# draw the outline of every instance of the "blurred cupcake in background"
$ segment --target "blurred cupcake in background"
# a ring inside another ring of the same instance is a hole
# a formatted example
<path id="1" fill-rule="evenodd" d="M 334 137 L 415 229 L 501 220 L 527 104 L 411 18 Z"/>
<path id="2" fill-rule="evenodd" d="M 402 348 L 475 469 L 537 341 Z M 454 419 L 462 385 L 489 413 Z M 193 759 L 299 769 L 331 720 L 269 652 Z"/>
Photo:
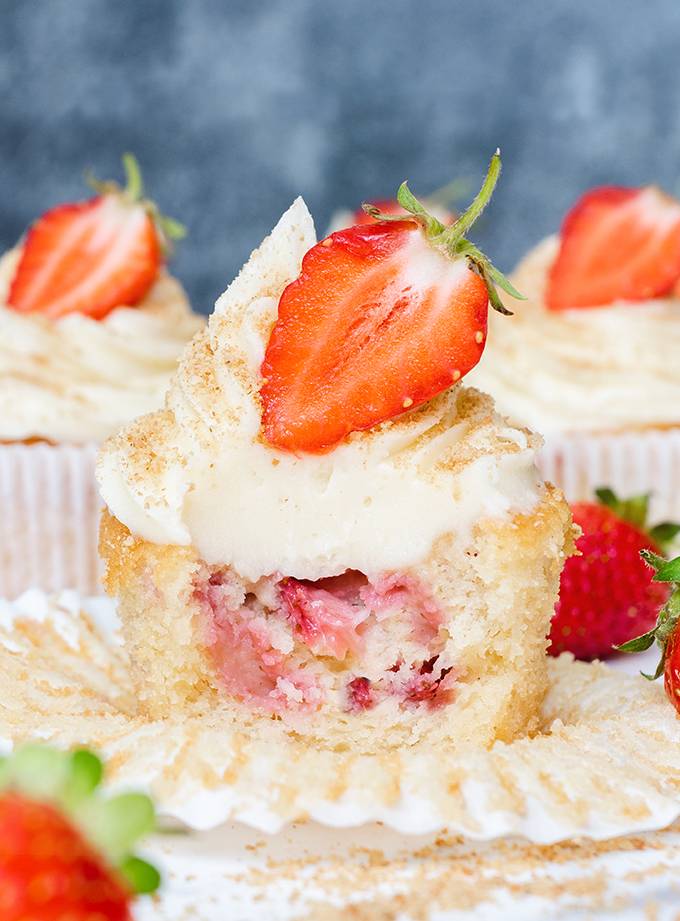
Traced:
<path id="1" fill-rule="evenodd" d="M 516 316 L 494 324 L 484 356 L 469 382 L 493 394 L 501 413 L 543 434 L 546 443 L 540 457 L 543 474 L 563 488 L 570 500 L 588 499 L 594 489 L 605 484 L 625 494 L 653 492 L 653 517 L 680 516 L 680 237 L 680 203 L 653 186 L 638 189 L 615 187 L 597 188 L 585 194 L 567 214 L 559 235 L 542 240 L 520 263 L 511 280 L 528 300 L 510 305 Z"/>
<path id="2" fill-rule="evenodd" d="M 170 240 L 182 234 L 181 225 L 160 215 L 155 205 L 143 198 L 140 172 L 133 157 L 124 156 L 128 182 L 124 190 L 113 183 L 96 183 L 98 195 L 86 201 L 58 206 L 39 217 L 19 244 L 0 259 L 0 597 L 13 597 L 31 586 L 45 589 L 76 588 L 82 592 L 95 592 L 98 580 L 97 537 L 99 506 L 94 477 L 94 461 L 98 443 L 134 417 L 159 407 L 183 346 L 201 326 L 203 319 L 192 313 L 182 286 L 164 269 Z"/>

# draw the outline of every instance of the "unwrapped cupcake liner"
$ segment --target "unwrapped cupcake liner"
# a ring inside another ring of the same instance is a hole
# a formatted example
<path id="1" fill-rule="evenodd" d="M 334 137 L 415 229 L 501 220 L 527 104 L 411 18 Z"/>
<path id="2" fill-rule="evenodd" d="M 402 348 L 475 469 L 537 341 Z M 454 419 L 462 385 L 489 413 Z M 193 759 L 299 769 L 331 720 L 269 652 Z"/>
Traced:
<path id="1" fill-rule="evenodd" d="M 359 826 L 380 821 L 401 834 L 416 835 L 443 831 L 485 841 L 515 834 L 540 844 L 581 836 L 599 839 L 665 827 L 680 817 L 680 722 L 660 686 L 601 664 L 576 663 L 569 655 L 549 662 L 550 685 L 537 734 L 482 750 L 457 750 L 416 744 L 403 751 L 370 754 L 316 749 L 275 721 L 262 720 L 257 733 L 241 725 L 232 707 L 216 706 L 207 713 L 172 713 L 164 720 L 147 720 L 136 714 L 127 660 L 117 637 L 114 605 L 104 599 L 85 603 L 74 593 L 51 600 L 33 591 L 12 604 L 0 603 L 0 748 L 39 738 L 64 747 L 86 744 L 98 748 L 108 760 L 113 785 L 146 788 L 156 798 L 161 814 L 198 830 L 209 830 L 232 820 L 273 834 L 302 819 L 333 827 Z"/>
<path id="2" fill-rule="evenodd" d="M 100 566 L 97 550 L 97 534 L 101 506 L 94 474 L 97 445 L 52 445 L 44 443 L 26 444 L 0 444 L 0 597 L 13 598 L 35 586 L 50 592 L 71 587 L 86 595 L 98 592 Z"/>
<path id="3" fill-rule="evenodd" d="M 650 519 L 654 521 L 673 519 L 680 520 L 680 428 L 636 433 L 602 434 L 577 434 L 546 437 L 544 446 L 538 456 L 539 469 L 545 478 L 561 488 L 569 501 L 589 500 L 597 487 L 608 486 L 624 497 L 646 493 L 651 493 Z"/>

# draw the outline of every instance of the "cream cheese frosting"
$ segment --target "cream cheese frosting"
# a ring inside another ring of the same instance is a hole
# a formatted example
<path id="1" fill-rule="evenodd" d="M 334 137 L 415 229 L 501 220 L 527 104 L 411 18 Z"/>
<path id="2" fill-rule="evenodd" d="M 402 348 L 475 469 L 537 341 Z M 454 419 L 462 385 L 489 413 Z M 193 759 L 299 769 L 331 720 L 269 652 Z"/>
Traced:
<path id="1" fill-rule="evenodd" d="M 298 276 L 303 255 L 316 242 L 312 219 L 302 200 L 298 198 L 220 299 L 207 327 L 188 347 L 167 396 L 165 409 L 137 421 L 104 444 L 97 467 L 101 493 L 111 512 L 135 534 L 152 542 L 194 546 L 206 563 L 227 564 L 250 582 L 276 572 L 300 578 L 317 579 L 355 568 L 369 575 L 413 565 L 427 555 L 438 536 L 450 532 L 463 535 L 482 518 L 531 510 L 544 489 L 534 466 L 535 439 L 496 416 L 491 402 L 457 385 L 419 409 L 363 433 L 356 433 L 329 453 L 292 455 L 267 445 L 261 436 L 260 367 L 282 290 Z"/>
<path id="2" fill-rule="evenodd" d="M 164 394 L 183 347 L 203 325 L 202 318 L 192 313 L 180 282 L 163 271 L 142 302 L 133 308 L 121 305 L 100 321 L 76 312 L 55 321 L 35 313 L 21 313 L 6 306 L 9 287 L 21 254 L 18 246 L 0 258 L 0 442 L 40 439 L 56 442 L 82 443 L 103 440 L 127 422 L 162 405 Z"/>
<path id="3" fill-rule="evenodd" d="M 511 281 L 528 299 L 510 303 L 514 317 L 491 316 L 489 339 L 483 358 L 467 380 L 494 396 L 499 410 L 514 420 L 545 434 L 568 432 L 608 432 L 626 429 L 670 427 L 680 425 L 680 300 L 670 298 L 584 309 L 548 311 L 544 298 L 548 273 L 559 249 L 559 237 L 551 235 L 532 250 L 518 266 Z"/>

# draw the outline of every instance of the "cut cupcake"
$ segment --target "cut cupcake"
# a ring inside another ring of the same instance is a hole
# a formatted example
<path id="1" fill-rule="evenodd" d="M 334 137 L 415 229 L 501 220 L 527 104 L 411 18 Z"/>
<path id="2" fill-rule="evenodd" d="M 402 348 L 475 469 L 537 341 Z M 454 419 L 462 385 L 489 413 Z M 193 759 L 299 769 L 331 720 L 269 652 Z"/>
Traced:
<path id="1" fill-rule="evenodd" d="M 94 478 L 95 446 L 131 419 L 159 407 L 182 349 L 204 322 L 192 312 L 181 284 L 166 271 L 168 234 L 178 229 L 176 223 L 160 217 L 154 205 L 142 197 L 141 177 L 135 160 L 128 155 L 125 160 L 129 180 L 124 190 L 112 183 L 97 184 L 98 195 L 86 201 L 59 205 L 38 218 L 20 243 L 0 259 L 0 508 L 0 596 L 13 597 L 31 586 L 46 589 L 76 588 L 87 594 L 98 591 L 97 533 L 99 505 Z"/>
<path id="2" fill-rule="evenodd" d="M 427 213 L 404 187 L 399 198 L 414 219 L 385 220 L 334 234 L 317 244 L 310 215 L 301 199 L 296 201 L 219 300 L 206 330 L 195 337 L 169 390 L 166 409 L 138 420 L 106 443 L 99 457 L 98 477 L 106 505 L 100 540 L 108 592 L 117 597 L 142 711 L 154 718 L 195 708 L 225 708 L 253 733 L 274 718 L 316 746 L 374 750 L 445 738 L 457 746 L 488 745 L 532 729 L 546 688 L 546 638 L 563 560 L 572 547 L 569 512 L 560 495 L 540 481 L 534 465 L 535 438 L 498 417 L 489 398 L 458 384 L 483 351 L 489 299 L 498 301 L 491 279 L 505 280 L 463 235 L 492 192 L 499 165 L 494 157 L 489 177 L 470 210 L 448 229 Z"/>

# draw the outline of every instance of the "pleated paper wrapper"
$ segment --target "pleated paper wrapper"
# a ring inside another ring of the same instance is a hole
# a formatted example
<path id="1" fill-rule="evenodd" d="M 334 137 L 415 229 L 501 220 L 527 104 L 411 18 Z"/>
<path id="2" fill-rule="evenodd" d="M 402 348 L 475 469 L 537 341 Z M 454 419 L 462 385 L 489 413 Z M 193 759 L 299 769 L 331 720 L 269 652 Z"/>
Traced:
<path id="1" fill-rule="evenodd" d="M 125 654 L 117 640 L 115 615 L 111 603 L 102 599 L 85 603 L 73 592 L 50 600 L 41 592 L 29 592 L 14 604 L 0 603 L 0 739 L 5 748 L 30 739 L 45 739 L 64 747 L 88 744 L 108 757 L 113 784 L 147 788 L 156 798 L 163 815 L 195 829 L 209 829 L 233 820 L 273 834 L 291 823 L 306 820 L 337 827 L 379 822 L 403 834 L 421 834 L 444 830 L 478 840 L 513 834 L 542 843 L 583 835 L 597 839 L 668 826 L 680 813 L 680 723 L 660 686 L 602 665 L 576 663 L 567 655 L 550 663 L 550 687 L 543 710 L 541 730 L 536 736 L 494 746 L 489 750 L 460 751 L 416 745 L 405 751 L 360 755 L 349 751 L 313 750 L 278 722 L 263 719 L 257 733 L 246 734 L 231 711 L 217 707 L 207 714 L 183 712 L 155 722 L 137 717 Z"/>
<path id="2" fill-rule="evenodd" d="M 545 444 L 538 457 L 538 464 L 543 477 L 561 488 L 570 502 L 592 498 L 594 489 L 607 485 L 624 497 L 646 493 L 651 493 L 651 520 L 680 520 L 680 429 L 650 431 L 612 434 L 575 434 L 556 436 L 546 436 Z"/>
<path id="3" fill-rule="evenodd" d="M 0 444 L 0 597 L 14 598 L 29 588 L 36 587 L 51 591 L 69 588 L 90 596 L 98 591 L 100 566 L 97 553 L 97 533 L 101 506 L 94 476 L 97 445 L 56 445 L 36 444 Z"/>

